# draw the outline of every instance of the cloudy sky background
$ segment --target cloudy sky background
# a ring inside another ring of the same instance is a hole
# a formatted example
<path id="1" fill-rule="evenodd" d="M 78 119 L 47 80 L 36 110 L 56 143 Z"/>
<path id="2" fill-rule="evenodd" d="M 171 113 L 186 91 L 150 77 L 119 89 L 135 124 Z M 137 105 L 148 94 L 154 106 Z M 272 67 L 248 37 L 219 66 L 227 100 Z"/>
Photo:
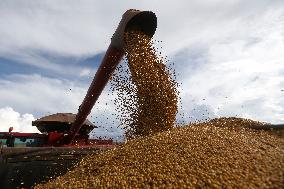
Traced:
<path id="1" fill-rule="evenodd" d="M 0 131 L 7 131 L 10 126 L 14 126 L 14 131 L 35 132 L 35 128 L 31 126 L 31 121 L 46 115 L 59 112 L 76 112 L 100 63 L 106 49 L 123 13 L 130 8 L 154 11 L 158 18 L 158 26 L 154 39 L 161 41 L 157 46 L 162 47 L 161 52 L 168 57 L 170 63 L 174 63 L 176 69 L 178 82 L 182 83 L 180 89 L 182 106 L 179 111 L 178 120 L 188 122 L 223 116 L 236 116 L 274 123 L 284 123 L 284 0 L 202 0 L 186 0 L 174 1 L 152 0 L 135 1 L 127 0 L 107 1 L 92 0 L 59 0 L 40 1 L 0 0 Z M 95 136 L 109 136 L 120 139 L 123 131 L 115 126 L 119 125 L 112 115 L 115 107 L 111 102 L 115 96 L 109 95 L 108 86 L 93 109 L 89 119 L 101 127 L 95 131 Z"/>

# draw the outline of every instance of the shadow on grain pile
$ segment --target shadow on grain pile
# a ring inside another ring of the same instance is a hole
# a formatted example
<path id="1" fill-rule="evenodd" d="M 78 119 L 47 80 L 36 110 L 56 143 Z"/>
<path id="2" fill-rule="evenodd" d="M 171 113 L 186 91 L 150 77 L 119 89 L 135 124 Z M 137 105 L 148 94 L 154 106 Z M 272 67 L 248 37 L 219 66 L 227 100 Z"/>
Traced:
<path id="1" fill-rule="evenodd" d="M 36 186 L 36 188 L 151 188 L 155 187 L 162 188 L 272 188 L 284 188 L 284 139 L 268 132 L 243 128 L 244 127 L 255 122 L 248 120 L 237 118 L 220 118 L 203 123 L 193 124 L 182 127 L 178 127 L 151 136 L 138 138 L 112 150 L 96 155 L 90 155 L 83 159 L 77 167 L 63 176 L 61 176 L 43 185 Z"/>

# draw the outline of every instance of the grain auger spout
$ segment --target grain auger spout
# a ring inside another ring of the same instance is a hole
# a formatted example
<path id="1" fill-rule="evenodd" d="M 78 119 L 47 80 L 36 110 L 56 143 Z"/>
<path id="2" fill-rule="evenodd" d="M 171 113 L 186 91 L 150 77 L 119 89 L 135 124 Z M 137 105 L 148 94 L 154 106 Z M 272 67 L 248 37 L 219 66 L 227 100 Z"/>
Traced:
<path id="1" fill-rule="evenodd" d="M 142 32 L 151 37 L 154 35 L 157 25 L 157 20 L 156 16 L 153 12 L 149 11 L 142 11 L 130 9 L 124 13 L 120 22 L 111 40 L 111 42 L 101 63 L 88 90 L 86 95 L 82 103 L 79 107 L 77 115 L 75 120 L 71 127 L 65 143 L 66 144 L 72 143 L 74 140 L 76 135 L 80 129 L 82 125 L 91 111 L 99 96 L 109 80 L 116 67 L 121 60 L 124 55 L 124 48 L 125 44 L 124 37 L 124 33 L 133 29 L 138 30 Z"/>

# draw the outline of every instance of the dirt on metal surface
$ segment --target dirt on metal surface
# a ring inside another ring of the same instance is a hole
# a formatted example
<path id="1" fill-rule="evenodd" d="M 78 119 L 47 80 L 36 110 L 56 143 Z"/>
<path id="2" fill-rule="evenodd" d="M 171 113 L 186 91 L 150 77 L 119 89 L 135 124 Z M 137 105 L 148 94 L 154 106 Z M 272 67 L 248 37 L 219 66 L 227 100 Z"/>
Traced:
<path id="1" fill-rule="evenodd" d="M 14 148 L 16 147 L 8 148 L 4 148 L 1 150 L 0 169 L 0 184 L 1 188 L 30 188 L 36 183 L 44 183 L 51 179 L 64 174 L 80 161 L 84 157 L 89 154 L 95 154 L 108 149 L 112 146 L 101 146 L 99 147 L 43 147 L 38 147 Z"/>
<path id="2" fill-rule="evenodd" d="M 49 115 L 36 120 L 32 122 L 32 125 L 37 127 L 41 133 L 49 132 L 52 131 L 57 130 L 61 132 L 62 131 L 68 131 L 75 120 L 76 114 L 68 113 L 58 113 L 50 115 Z M 97 128 L 97 126 L 96 126 L 88 120 L 86 120 L 83 125 L 82 127 L 86 130 L 90 131 L 95 128 Z"/>
<path id="3" fill-rule="evenodd" d="M 41 122 L 50 121 L 65 122 L 70 123 L 74 122 L 76 115 L 77 114 L 69 113 L 58 113 L 50 115 L 49 115 L 36 120 L 37 121 L 34 121 L 35 124 Z M 85 124 L 89 125 L 93 125 L 90 121 L 86 120 Z"/>

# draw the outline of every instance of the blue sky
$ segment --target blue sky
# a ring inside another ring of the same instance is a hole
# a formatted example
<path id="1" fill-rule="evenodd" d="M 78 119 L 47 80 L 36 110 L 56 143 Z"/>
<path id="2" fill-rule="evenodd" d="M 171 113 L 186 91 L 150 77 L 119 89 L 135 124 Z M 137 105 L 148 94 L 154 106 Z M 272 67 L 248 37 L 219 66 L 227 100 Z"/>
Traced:
<path id="1" fill-rule="evenodd" d="M 60 112 L 71 112 L 76 113 L 100 62 L 123 13 L 128 9 L 150 10 L 156 13 L 158 20 L 158 26 L 154 39 L 163 42 L 156 44 L 174 66 L 178 75 L 177 80 L 181 83 L 180 94 L 182 105 L 179 111 L 178 120 L 188 122 L 223 116 L 235 116 L 276 123 L 284 123 L 284 0 L 227 0 L 183 0 L 177 1 L 147 0 L 138 2 L 127 0 L 109 1 L 88 0 L 74 1 L 61 0 L 37 1 L 1 0 L 0 5 L 0 131 L 6 131 L 10 126 L 14 126 L 16 131 L 36 131 L 31 126 L 31 121 L 45 115 Z M 93 110 L 89 118 L 101 127 L 95 131 L 95 136 L 109 136 L 121 138 L 123 131 L 117 127 L 118 124 L 112 114 L 115 108 L 112 102 L 116 95 L 109 95 L 108 85 Z"/>

